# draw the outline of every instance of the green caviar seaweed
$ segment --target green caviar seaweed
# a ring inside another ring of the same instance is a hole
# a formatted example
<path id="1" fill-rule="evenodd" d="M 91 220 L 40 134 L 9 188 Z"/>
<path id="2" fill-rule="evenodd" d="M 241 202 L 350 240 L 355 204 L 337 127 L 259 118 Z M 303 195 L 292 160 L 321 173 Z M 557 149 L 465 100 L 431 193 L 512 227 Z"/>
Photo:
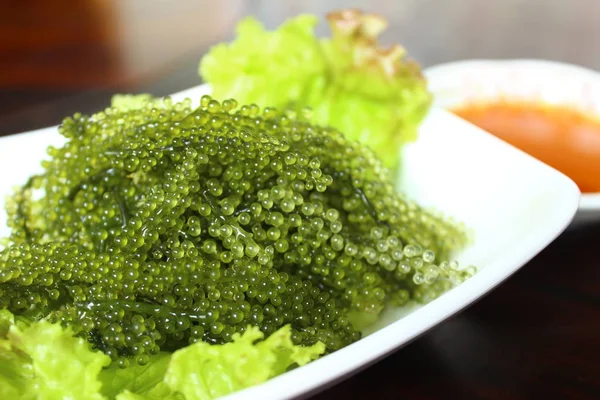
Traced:
<path id="1" fill-rule="evenodd" d="M 18 315 L 62 324 L 125 368 L 132 360 L 142 366 L 161 351 L 174 351 L 199 341 L 215 344 L 226 343 L 251 325 L 268 336 L 289 323 L 293 343 L 306 346 L 322 342 L 330 353 L 359 339 L 362 321 L 373 320 L 386 305 L 401 305 L 411 300 L 427 302 L 472 275 L 471 269 L 462 270 L 448 257 L 467 240 L 462 228 L 430 213 L 394 190 L 387 170 L 372 151 L 331 128 L 312 125 L 305 116 L 252 105 L 237 106 L 236 100 L 216 101 L 205 95 L 196 109 L 189 99 L 176 104 L 170 98 L 137 100 L 131 105 L 110 108 L 93 115 L 76 114 L 64 120 L 58 131 L 67 139 L 63 147 L 49 149 L 43 173 L 30 179 L 9 202 L 10 245 L 0 253 L 0 307 Z"/>

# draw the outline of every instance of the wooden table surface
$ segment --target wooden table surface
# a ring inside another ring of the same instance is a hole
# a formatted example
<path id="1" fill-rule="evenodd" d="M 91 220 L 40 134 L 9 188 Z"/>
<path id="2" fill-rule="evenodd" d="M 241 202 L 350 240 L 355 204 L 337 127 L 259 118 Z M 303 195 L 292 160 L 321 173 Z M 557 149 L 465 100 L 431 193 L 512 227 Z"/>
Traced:
<path id="1" fill-rule="evenodd" d="M 114 92 L 149 92 L 160 96 L 201 83 L 197 75 L 198 60 L 211 44 L 232 38 L 236 20 L 251 13 L 273 28 L 285 18 L 304 11 L 320 14 L 349 4 L 385 14 L 392 25 L 383 37 L 386 42 L 400 42 L 425 66 L 463 58 L 542 58 L 575 63 L 600 70 L 600 0 L 440 0 L 300 1 L 231 1 L 92 0 L 75 2 L 64 0 L 0 0 L 0 136 L 54 124 L 76 111 L 91 112 L 105 106 Z M 433 399 L 443 398 L 520 399 L 555 398 L 600 399 L 600 259 L 595 246 L 600 246 L 600 224 L 566 232 L 501 286 L 463 312 L 451 318 L 401 350 L 356 375 L 314 396 L 318 399 L 343 398 L 388 398 Z"/>

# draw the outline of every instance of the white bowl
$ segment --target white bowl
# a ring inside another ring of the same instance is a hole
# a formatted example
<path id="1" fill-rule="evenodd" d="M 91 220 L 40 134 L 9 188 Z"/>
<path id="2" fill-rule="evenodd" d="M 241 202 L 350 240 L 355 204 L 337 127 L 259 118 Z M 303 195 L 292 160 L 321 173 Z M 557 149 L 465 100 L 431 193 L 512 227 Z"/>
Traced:
<path id="1" fill-rule="evenodd" d="M 470 60 L 453 62 L 430 67 L 424 71 L 430 90 L 434 96 L 434 105 L 447 109 L 459 107 L 468 103 L 503 98 L 525 100 L 543 100 L 546 104 L 567 105 L 600 116 L 600 73 L 574 65 L 542 60 L 516 60 Z M 600 221 L 600 193 L 584 193 L 581 197 L 580 206 L 573 223 Z"/>
<path id="2" fill-rule="evenodd" d="M 361 340 L 334 353 L 254 387 L 229 395 L 227 399 L 283 399 L 305 396 L 347 377 L 392 352 L 475 301 L 511 275 L 554 240 L 569 224 L 578 206 L 580 194 L 575 184 L 562 174 L 487 133 L 443 110 L 434 109 L 422 125 L 419 140 L 405 148 L 398 185 L 400 189 L 422 204 L 435 208 L 466 223 L 474 232 L 474 242 L 456 258 L 464 265 L 475 264 L 480 269 L 472 278 L 427 305 L 387 310 L 376 326 Z M 11 192 L 11 187 L 24 182 L 30 174 L 40 171 L 39 165 L 48 145 L 62 143 L 55 126 L 28 133 L 0 138 L 0 170 L 4 171 L 0 184 L 2 198 Z M 196 100 L 209 90 L 204 85 L 174 95 L 175 100 L 189 97 Z M 6 225 L 3 212 L 0 216 L 0 226 Z M 9 232 L 3 229 L 0 237 Z"/>

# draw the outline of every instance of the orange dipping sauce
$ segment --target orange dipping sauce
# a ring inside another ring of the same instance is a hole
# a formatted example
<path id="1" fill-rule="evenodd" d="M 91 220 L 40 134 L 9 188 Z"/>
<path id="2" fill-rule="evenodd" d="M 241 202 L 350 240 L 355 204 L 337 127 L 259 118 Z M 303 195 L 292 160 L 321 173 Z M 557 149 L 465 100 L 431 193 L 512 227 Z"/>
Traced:
<path id="1" fill-rule="evenodd" d="M 566 106 L 559 106 L 531 103 L 521 103 L 506 101 L 499 101 L 494 103 L 474 104 L 451 110 L 458 116 L 491 133 L 569 176 L 579 187 L 582 192 L 600 192 L 600 116 L 595 117 Z"/>

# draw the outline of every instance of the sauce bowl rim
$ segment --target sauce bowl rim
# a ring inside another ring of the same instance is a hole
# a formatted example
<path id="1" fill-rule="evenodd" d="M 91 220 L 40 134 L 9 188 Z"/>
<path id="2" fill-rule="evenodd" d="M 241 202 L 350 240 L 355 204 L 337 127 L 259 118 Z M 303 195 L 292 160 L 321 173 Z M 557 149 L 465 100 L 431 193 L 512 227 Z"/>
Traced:
<path id="1" fill-rule="evenodd" d="M 508 59 L 498 58 L 476 58 L 472 59 L 464 59 L 433 65 L 422 70 L 423 74 L 429 83 L 435 77 L 450 76 L 455 74 L 462 73 L 466 70 L 483 66 L 504 66 L 514 68 L 539 68 L 547 71 L 551 69 L 556 71 L 560 70 L 581 75 L 585 75 L 587 79 L 594 80 L 600 84 L 600 72 L 579 65 L 563 62 L 544 59 L 526 58 L 512 58 Z M 600 210 L 600 192 L 590 192 L 581 194 L 579 210 L 583 211 Z M 435 91 L 431 92 L 435 97 Z"/>

